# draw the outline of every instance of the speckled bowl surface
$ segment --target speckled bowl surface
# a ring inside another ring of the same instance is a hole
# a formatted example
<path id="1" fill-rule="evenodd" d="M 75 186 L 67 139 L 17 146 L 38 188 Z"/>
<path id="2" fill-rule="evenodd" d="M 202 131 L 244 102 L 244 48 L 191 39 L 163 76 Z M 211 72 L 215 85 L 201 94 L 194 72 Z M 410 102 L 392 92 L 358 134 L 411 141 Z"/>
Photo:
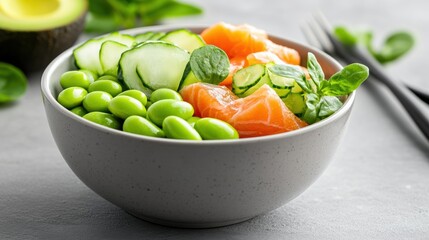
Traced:
<path id="1" fill-rule="evenodd" d="M 43 75 L 41 85 L 44 105 L 52 134 L 62 155 L 74 173 L 90 188 L 102 197 L 137 217 L 153 222 L 169 226 L 199 228 L 223 226 L 243 221 L 278 208 L 296 197 L 308 188 L 323 172 L 331 160 L 344 134 L 354 100 L 355 92 L 350 95 L 341 109 L 330 117 L 310 126 L 287 133 L 248 139 L 195 142 L 191 141 L 153 138 L 135 135 L 112 129 L 92 123 L 70 112 L 57 103 L 56 98 L 60 90 L 59 79 L 61 74 L 74 68 L 71 48 L 59 56 L 48 66 Z M 339 70 L 341 65 L 330 57 L 310 47 L 284 39 L 272 36 L 273 41 L 296 49 L 304 56 L 310 51 L 314 53 L 328 76 Z M 124 33 L 135 34 L 147 31 L 166 31 L 177 28 L 187 28 L 199 33 L 204 28 L 183 26 L 162 26 L 129 30 Z"/>

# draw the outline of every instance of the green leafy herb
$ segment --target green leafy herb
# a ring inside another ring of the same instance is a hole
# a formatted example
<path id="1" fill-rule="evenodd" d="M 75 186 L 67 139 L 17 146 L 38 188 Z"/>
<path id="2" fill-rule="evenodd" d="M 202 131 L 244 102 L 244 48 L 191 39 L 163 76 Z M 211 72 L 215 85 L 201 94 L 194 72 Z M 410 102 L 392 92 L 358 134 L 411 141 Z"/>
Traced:
<path id="1" fill-rule="evenodd" d="M 392 62 L 402 57 L 409 52 L 413 47 L 415 43 L 414 38 L 412 34 L 406 31 L 398 31 L 391 34 L 385 39 L 379 51 L 373 45 L 373 34 L 371 31 L 367 31 L 353 32 L 343 26 L 339 26 L 334 29 L 334 33 L 338 40 L 347 45 L 352 46 L 359 44 L 365 46 L 375 59 L 382 64 Z"/>
<path id="2" fill-rule="evenodd" d="M 0 62 L 0 103 L 5 103 L 17 100 L 25 93 L 27 86 L 27 79 L 23 72 L 19 69 L 12 65 L 5 63 Z"/>
<path id="3" fill-rule="evenodd" d="M 189 65 L 191 70 L 194 74 L 196 78 L 203 82 L 218 84 L 222 81 L 228 76 L 230 63 L 228 57 L 224 51 L 219 48 L 212 45 L 206 45 L 194 50 L 191 55 Z"/>
<path id="4" fill-rule="evenodd" d="M 164 19 L 194 15 L 202 14 L 202 9 L 191 4 L 185 3 L 175 0 L 89 0 L 89 15 L 86 22 L 85 31 L 90 32 L 107 32 L 114 31 L 125 28 L 130 28 L 134 27 L 152 25 Z"/>
<path id="5" fill-rule="evenodd" d="M 301 73 L 296 72 L 298 68 L 293 68 L 287 65 L 275 65 L 269 69 L 277 75 L 284 77 L 293 78 L 299 86 L 303 89 L 305 98 L 306 108 L 302 116 L 303 120 L 310 124 L 323 119 L 333 114 L 342 106 L 342 102 L 337 98 L 340 96 L 348 95 L 359 87 L 369 76 L 369 69 L 365 66 L 358 63 L 354 63 L 346 66 L 340 71 L 331 76 L 328 80 L 326 80 L 322 69 L 316 58 L 312 53 L 308 53 L 307 68 L 311 79 L 306 79 L 304 74 L 300 68 Z"/>

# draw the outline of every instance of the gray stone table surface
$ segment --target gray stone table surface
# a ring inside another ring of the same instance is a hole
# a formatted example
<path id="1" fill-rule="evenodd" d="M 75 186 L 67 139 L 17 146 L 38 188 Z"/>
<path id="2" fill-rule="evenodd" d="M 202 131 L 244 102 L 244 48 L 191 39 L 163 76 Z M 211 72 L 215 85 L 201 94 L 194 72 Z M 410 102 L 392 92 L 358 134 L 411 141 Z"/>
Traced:
<path id="1" fill-rule="evenodd" d="M 359 89 L 348 131 L 333 161 L 323 176 L 304 193 L 283 207 L 240 224 L 220 228 L 196 230 L 169 228 L 142 221 L 129 215 L 92 192 L 73 174 L 61 156 L 50 133 L 40 95 L 40 79 L 42 72 L 31 74 L 29 88 L 24 98 L 13 104 L 0 106 L 0 239 L 429 239 L 429 146 L 398 102 L 385 87 L 372 80 L 367 82 Z M 396 29 L 407 29 L 414 32 L 418 41 L 413 52 L 401 60 L 388 66 L 387 70 L 398 78 L 429 91 L 428 69 L 429 49 L 426 45 L 429 41 L 429 4 L 426 0 L 336 1 L 332 0 L 290 1 L 273 0 L 261 1 L 229 0 L 201 1 L 193 0 L 206 10 L 203 16 L 170 21 L 166 23 L 187 24 L 210 24 L 220 21 L 252 24 L 274 34 L 300 41 L 306 41 L 299 28 L 314 12 L 321 11 L 335 24 L 344 24 L 356 27 L 371 27 L 375 32 L 376 40 L 380 42 L 384 35 Z M 81 41 L 89 36 L 82 36 Z"/>

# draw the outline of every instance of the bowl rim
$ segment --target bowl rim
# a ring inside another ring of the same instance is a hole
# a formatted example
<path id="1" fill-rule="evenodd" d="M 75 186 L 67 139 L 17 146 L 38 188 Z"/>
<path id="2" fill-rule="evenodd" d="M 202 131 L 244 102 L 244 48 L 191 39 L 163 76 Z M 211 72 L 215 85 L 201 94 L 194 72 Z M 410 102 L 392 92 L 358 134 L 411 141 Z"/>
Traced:
<path id="1" fill-rule="evenodd" d="M 166 144 L 195 145 L 223 145 L 253 143 L 261 141 L 265 141 L 285 139 L 317 130 L 343 117 L 346 113 L 350 111 L 355 100 L 356 90 L 349 94 L 342 107 L 332 115 L 320 121 L 296 130 L 276 134 L 247 138 L 220 140 L 208 140 L 198 141 L 178 139 L 158 138 L 130 133 L 100 125 L 85 119 L 71 112 L 71 111 L 60 105 L 50 90 L 50 84 L 53 80 L 51 76 L 58 66 L 72 57 L 72 50 L 82 43 L 77 43 L 56 57 L 46 68 L 43 72 L 41 80 L 41 91 L 44 97 L 51 105 L 56 110 L 67 117 L 82 124 L 108 134 L 116 135 L 137 140 L 154 142 Z M 171 24 L 164 25 L 134 28 L 120 31 L 118 32 L 125 34 L 136 34 L 148 31 L 167 31 L 177 29 L 190 29 L 199 30 L 209 27 L 206 25 L 180 24 L 180 25 Z M 344 68 L 336 59 L 314 47 L 286 38 L 270 34 L 267 36 L 283 40 L 292 44 L 297 45 L 322 56 L 330 61 L 334 65 L 340 69 Z M 102 35 L 96 37 L 101 37 Z"/>

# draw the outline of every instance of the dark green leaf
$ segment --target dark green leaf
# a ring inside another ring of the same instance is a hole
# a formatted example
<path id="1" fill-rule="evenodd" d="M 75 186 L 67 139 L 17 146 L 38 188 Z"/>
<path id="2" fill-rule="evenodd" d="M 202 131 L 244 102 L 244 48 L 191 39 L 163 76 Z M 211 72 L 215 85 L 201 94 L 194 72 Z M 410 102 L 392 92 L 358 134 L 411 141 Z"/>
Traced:
<path id="1" fill-rule="evenodd" d="M 364 65 L 358 63 L 354 63 L 344 67 L 342 70 L 332 75 L 329 81 L 324 81 L 321 87 L 321 91 L 323 95 L 336 96 L 340 96 L 349 94 L 355 90 L 368 78 L 369 74 L 369 69 Z"/>
<path id="2" fill-rule="evenodd" d="M 346 27 L 342 26 L 338 26 L 334 28 L 334 35 L 336 36 L 338 40 L 342 42 L 343 44 L 351 46 L 356 45 L 358 42 L 358 37 L 356 36 L 347 29 Z"/>
<path id="3" fill-rule="evenodd" d="M 325 118 L 331 115 L 341 108 L 343 104 L 337 97 L 333 96 L 323 96 L 320 100 L 319 106 L 320 108 L 318 113 L 318 117 L 321 119 Z"/>
<path id="4" fill-rule="evenodd" d="M 21 70 L 12 65 L 5 63 L 0 62 L 0 103 L 4 103 L 9 102 L 16 100 L 22 96 L 25 92 L 27 87 L 27 79 Z"/>
<path id="5" fill-rule="evenodd" d="M 308 55 L 307 64 L 307 68 L 310 76 L 317 88 L 317 91 L 320 87 L 320 82 L 324 81 L 325 79 L 324 72 L 313 53 L 309 52 Z"/>
<path id="6" fill-rule="evenodd" d="M 179 2 L 175 1 L 171 1 L 166 4 L 162 7 L 153 11 L 146 13 L 146 15 L 142 16 L 141 16 L 143 20 L 146 24 L 150 22 L 153 23 L 157 22 L 162 19 L 169 18 L 180 17 L 192 15 L 197 15 L 202 13 L 202 9 L 193 5 Z"/>
<path id="7" fill-rule="evenodd" d="M 212 45 L 207 45 L 196 49 L 193 51 L 190 57 L 190 62 L 189 62 L 191 69 L 198 80 L 202 81 L 207 83 L 218 84 L 222 81 L 228 76 L 230 63 L 228 57 L 224 51 L 217 47 Z"/>
<path id="8" fill-rule="evenodd" d="M 382 64 L 394 61 L 403 56 L 413 48 L 415 42 L 413 37 L 410 33 L 406 32 L 397 32 L 390 35 L 385 41 L 380 51 L 373 56 Z"/>
<path id="9" fill-rule="evenodd" d="M 293 65 L 277 64 L 276 64 L 268 68 L 270 71 L 275 74 L 282 77 L 294 79 L 297 83 L 304 91 L 308 93 L 312 93 L 313 91 L 310 85 L 306 79 L 305 74 L 300 67 L 298 67 Z"/>
<path id="10" fill-rule="evenodd" d="M 88 13 L 85 26 L 85 31 L 89 33 L 105 33 L 114 31 L 120 28 L 120 26 L 116 20 L 112 17 L 98 16 L 91 13 Z"/>
<path id="11" fill-rule="evenodd" d="M 110 15 L 113 11 L 113 9 L 111 5 L 105 0 L 89 0 L 89 12 L 96 15 L 103 16 Z"/>

